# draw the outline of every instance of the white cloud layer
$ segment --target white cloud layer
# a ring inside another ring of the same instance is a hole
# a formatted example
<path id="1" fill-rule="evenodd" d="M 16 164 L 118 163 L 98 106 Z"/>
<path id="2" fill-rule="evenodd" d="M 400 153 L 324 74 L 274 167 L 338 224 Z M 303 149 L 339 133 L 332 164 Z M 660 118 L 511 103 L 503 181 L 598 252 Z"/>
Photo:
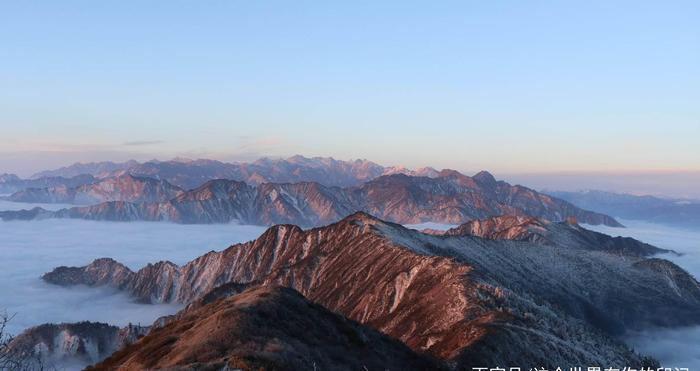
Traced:
<path id="1" fill-rule="evenodd" d="M 408 224 L 404 225 L 404 227 L 420 231 L 426 229 L 431 229 L 445 231 L 451 228 L 459 226 L 455 224 L 448 224 L 429 222 L 424 223 L 414 224 Z"/>
<path id="2" fill-rule="evenodd" d="M 661 257 L 671 260 L 685 269 L 696 277 L 700 277 L 700 231 L 676 228 L 635 221 L 622 220 L 620 221 L 628 227 L 623 229 L 600 226 L 585 226 L 589 228 L 611 235 L 619 235 L 632 237 L 663 248 L 672 249 L 684 255 L 681 256 L 666 255 Z M 664 367 L 688 367 L 695 370 L 700 369 L 700 326 L 675 329 L 655 329 L 629 335 L 625 340 L 639 352 L 652 355 L 659 359 Z"/>
<path id="3" fill-rule="evenodd" d="M 221 250 L 233 243 L 255 239 L 265 228 L 256 226 L 220 225 L 180 225 L 165 223 L 120 223 L 54 219 L 41 221 L 0 222 L 0 309 L 16 315 L 12 321 L 9 330 L 16 334 L 25 328 L 47 322 L 72 322 L 84 320 L 99 321 L 122 326 L 129 322 L 149 324 L 157 317 L 175 312 L 179 307 L 168 305 L 149 305 L 137 304 L 124 295 L 105 288 L 99 289 L 83 287 L 64 288 L 47 284 L 40 280 L 41 275 L 60 265 L 81 266 L 101 257 L 111 257 L 136 270 L 150 262 L 169 260 L 181 264 L 211 250 Z"/>
<path id="4" fill-rule="evenodd" d="M 25 222 L 0 222 L 0 310 L 16 313 L 9 330 L 15 334 L 28 327 L 47 322 L 72 322 L 88 320 L 124 325 L 129 322 L 147 324 L 159 316 L 175 312 L 179 307 L 172 305 L 145 305 L 135 303 L 125 295 L 106 288 L 99 289 L 83 287 L 64 288 L 44 283 L 38 277 L 60 265 L 82 266 L 99 257 L 112 257 L 135 270 L 150 262 L 168 260 L 182 264 L 210 250 L 220 250 L 234 243 L 255 239 L 266 228 L 257 226 L 221 225 L 184 225 L 142 222 L 120 223 L 54 219 L 50 220 Z M 625 340 L 642 354 L 650 354 L 660 359 L 664 367 L 700 367 L 700 327 L 691 328 L 650 330 L 643 333 L 632 334 Z M 666 256 L 696 276 L 700 276 L 700 231 L 686 230 L 646 223 L 623 220 L 624 229 L 595 226 L 586 227 L 613 235 L 630 236 L 663 248 L 673 249 L 685 255 L 679 257 Z M 0 210 L 28 208 L 36 205 L 0 201 Z M 425 228 L 446 229 L 453 226 L 429 223 L 406 226 L 419 229 Z"/>

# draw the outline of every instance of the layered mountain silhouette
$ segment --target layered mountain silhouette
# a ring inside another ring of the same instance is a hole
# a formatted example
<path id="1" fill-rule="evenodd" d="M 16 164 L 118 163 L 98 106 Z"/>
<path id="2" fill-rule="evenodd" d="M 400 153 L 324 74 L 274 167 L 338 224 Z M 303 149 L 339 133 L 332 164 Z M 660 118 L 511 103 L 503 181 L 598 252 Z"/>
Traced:
<path id="1" fill-rule="evenodd" d="M 122 162 L 116 162 L 108 161 L 84 163 L 76 163 L 69 166 L 61 167 L 57 169 L 41 171 L 32 175 L 30 179 L 38 179 L 52 177 L 74 177 L 79 175 L 88 174 L 97 178 L 101 178 L 110 177 L 113 173 L 139 165 L 140 162 L 133 160 Z"/>
<path id="2" fill-rule="evenodd" d="M 0 194 L 9 194 L 31 188 L 41 189 L 46 188 L 56 188 L 60 187 L 67 188 L 77 187 L 86 184 L 90 184 L 96 181 L 96 178 L 89 174 L 81 174 L 69 177 L 54 176 L 50 177 L 43 177 L 35 179 L 23 179 L 16 175 L 12 174 L 0 174 Z"/>
<path id="3" fill-rule="evenodd" d="M 546 191 L 546 193 L 572 203 L 579 207 L 604 213 L 625 219 L 646 221 L 656 223 L 694 228 L 700 227 L 700 200 L 674 199 L 667 199 L 651 196 L 643 196 L 600 191 L 591 190 L 578 192 Z"/>
<path id="4" fill-rule="evenodd" d="M 164 260 L 135 271 L 107 257 L 82 267 L 59 267 L 41 277 L 47 283 L 64 286 L 107 286 L 124 292 L 140 303 L 179 303 L 185 308 L 148 326 L 117 327 L 101 323 L 47 324 L 29 329 L 12 341 L 13 352 L 40 356 L 65 364 L 93 364 L 95 370 L 188 369 L 470 369 L 476 365 L 504 365 L 524 367 L 629 366 L 657 366 L 656 362 L 629 349 L 619 338 L 631 331 L 700 324 L 700 283 L 676 265 L 655 255 L 675 253 L 630 238 L 614 237 L 588 230 L 577 223 L 621 226 L 613 217 L 583 209 L 561 199 L 497 179 L 485 170 L 471 177 L 452 170 L 387 168 L 364 160 L 349 162 L 297 156 L 287 159 L 234 164 L 208 160 L 80 164 L 24 179 L 9 175 L 0 177 L 0 183 L 18 188 L 4 199 L 17 202 L 69 203 L 82 205 L 55 211 L 40 209 L 0 212 L 2 220 L 65 218 L 116 221 L 167 221 L 179 223 L 239 223 L 272 226 L 256 240 L 206 254 L 180 266 Z M 416 231 L 401 226 L 428 222 L 455 224 L 453 229 Z"/>
<path id="5" fill-rule="evenodd" d="M 88 163 L 78 163 L 57 169 L 38 172 L 28 179 L 23 179 L 13 174 L 0 174 L 0 194 L 9 194 L 33 188 L 74 188 L 104 179 L 130 175 L 137 177 L 164 180 L 177 187 L 188 189 L 196 188 L 210 180 L 223 179 L 241 181 L 253 185 L 264 183 L 291 183 L 308 181 L 320 183 L 327 186 L 355 186 L 382 175 L 400 173 L 418 176 L 433 176 L 438 172 L 430 167 L 413 170 L 402 167 L 385 167 L 366 160 L 341 161 L 328 157 L 319 157 L 309 158 L 297 155 L 286 159 L 274 159 L 264 158 L 251 162 L 230 163 L 205 159 L 194 160 L 182 159 L 175 159 L 168 161 L 151 160 L 143 163 L 132 160 L 121 163 L 108 161 Z M 20 199 L 20 202 L 39 202 L 31 200 Z"/>
<path id="6" fill-rule="evenodd" d="M 103 162 L 84 164 L 79 163 L 67 167 L 35 174 L 33 178 L 62 176 L 66 177 L 82 174 L 89 174 L 98 178 L 105 178 L 128 174 L 165 180 L 179 187 L 186 189 L 195 188 L 210 180 L 223 179 L 242 181 L 249 184 L 274 183 L 290 183 L 306 181 L 316 182 L 329 186 L 354 186 L 387 173 L 405 172 L 417 175 L 428 175 L 432 172 L 427 168 L 414 172 L 408 169 L 393 167 L 386 168 L 373 162 L 365 160 L 342 161 L 327 157 L 319 157 L 309 158 L 297 155 L 286 159 L 274 159 L 264 158 L 251 162 L 230 163 L 205 159 L 194 160 L 178 159 L 167 161 L 154 160 L 142 163 L 131 161 L 123 163 Z"/>
<path id="7" fill-rule="evenodd" d="M 89 184 L 84 184 L 74 187 L 63 186 L 44 188 L 28 188 L 14 193 L 5 199 L 15 202 L 48 203 L 84 204 L 93 204 L 111 201 L 146 202 L 160 202 L 169 200 L 184 192 L 181 188 L 174 186 L 167 181 L 144 177 L 139 177 L 129 174 L 103 179 Z"/>
<path id="8" fill-rule="evenodd" d="M 274 324 L 277 316 L 257 313 L 258 295 L 290 295 L 290 301 L 304 302 L 298 294 L 285 291 L 280 293 L 270 287 L 283 286 L 294 289 L 310 301 L 400 341 L 417 353 L 441 360 L 451 369 L 468 369 L 477 364 L 506 364 L 524 367 L 563 367 L 581 364 L 642 365 L 651 362 L 625 347 L 615 336 L 655 326 L 680 326 L 700 323 L 700 284 L 689 274 L 669 261 L 647 256 L 664 251 L 639 242 L 600 236 L 575 225 L 537 220 L 518 224 L 545 230 L 546 239 L 521 238 L 522 233 L 495 235 L 473 225 L 463 226 L 439 236 L 422 233 L 358 212 L 326 227 L 305 230 L 293 225 L 275 225 L 254 241 L 236 245 L 220 252 L 210 252 L 182 266 L 163 261 L 134 272 L 112 259 L 100 259 L 85 267 L 60 267 L 42 277 L 49 283 L 60 285 L 110 286 L 125 292 L 142 302 L 190 304 L 183 312 L 159 322 L 166 325 L 108 359 L 103 366 L 133 369 L 146 365 L 173 366 L 200 362 L 235 368 L 237 364 L 256 365 L 251 352 L 237 357 L 232 344 L 257 344 L 269 342 L 270 336 L 250 340 L 248 334 L 224 340 L 215 335 L 216 351 L 204 353 L 213 322 L 230 329 L 232 334 L 247 334 L 222 314 L 239 311 L 241 304 L 249 305 L 247 314 Z M 184 348 L 203 349 L 195 355 Z M 280 332 L 287 331 L 292 324 L 283 324 Z M 240 292 L 258 287 L 263 291 Z M 192 336 L 180 336 L 192 328 Z M 282 354 L 273 354 L 271 359 L 281 359 Z M 484 227 L 497 222 L 482 221 Z M 316 328 L 309 325 L 310 333 L 315 334 Z"/>
<path id="9" fill-rule="evenodd" d="M 27 200 L 36 195 L 35 201 L 60 200 L 86 200 L 112 197 L 118 200 L 88 206 L 52 211 L 40 209 L 0 212 L 1 219 L 75 218 L 116 221 L 169 221 L 179 223 L 223 223 L 234 222 L 259 225 L 289 223 L 304 226 L 315 226 L 334 222 L 356 211 L 363 211 L 389 221 L 401 223 L 414 223 L 431 222 L 458 224 L 471 220 L 501 215 L 529 215 L 559 222 L 573 217 L 583 223 L 621 226 L 614 218 L 578 208 L 567 202 L 535 191 L 525 187 L 496 180 L 490 173 L 482 172 L 470 177 L 453 170 L 442 170 L 433 177 L 413 176 L 402 174 L 384 175 L 355 187 L 330 187 L 314 182 L 286 183 L 263 183 L 255 186 L 242 182 L 222 179 L 209 181 L 197 188 L 184 192 L 164 181 L 125 175 L 74 189 L 42 192 L 36 190 L 20 192 L 9 198 Z M 158 202 L 138 202 L 175 195 L 172 199 Z"/>

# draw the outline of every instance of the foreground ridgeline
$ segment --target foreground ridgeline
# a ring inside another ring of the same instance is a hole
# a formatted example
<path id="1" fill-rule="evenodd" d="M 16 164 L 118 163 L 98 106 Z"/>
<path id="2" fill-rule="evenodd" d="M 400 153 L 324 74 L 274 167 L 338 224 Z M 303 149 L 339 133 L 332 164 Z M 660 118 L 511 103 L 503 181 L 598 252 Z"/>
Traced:
<path id="1" fill-rule="evenodd" d="M 349 321 L 344 335 L 335 339 L 352 354 L 373 341 L 396 358 L 381 360 L 376 353 L 368 352 L 362 362 L 400 365 L 390 369 L 404 369 L 401 362 L 431 362 L 416 353 L 443 361 L 446 368 L 461 369 L 486 365 L 504 365 L 522 367 L 558 367 L 595 365 L 618 367 L 647 365 L 649 361 L 631 351 L 616 337 L 653 326 L 682 326 L 700 323 L 700 283 L 672 262 L 650 256 L 667 251 L 633 240 L 614 238 L 586 230 L 573 223 L 555 223 L 537 219 L 497 218 L 466 224 L 441 235 L 426 234 L 358 212 L 333 225 L 307 230 L 291 225 L 272 226 L 256 240 L 232 246 L 220 252 L 210 252 L 182 266 L 163 261 L 134 272 L 112 259 L 100 259 L 85 267 L 60 267 L 42 277 L 47 282 L 59 285 L 112 286 L 145 303 L 180 303 L 189 305 L 176 316 L 161 319 L 149 335 L 110 357 L 101 367 L 123 366 L 127 369 L 228 363 L 229 367 L 274 365 L 288 354 L 299 354 L 299 365 L 322 364 L 334 352 L 324 348 L 310 356 L 306 350 L 314 340 L 328 344 L 320 334 L 339 331 L 330 316 L 321 308 L 309 304 L 309 314 L 321 318 L 316 321 L 323 331 L 308 323 L 309 339 L 294 324 L 285 322 L 300 315 L 275 309 L 273 313 L 261 309 L 261 295 L 303 303 L 300 294 L 269 287 L 284 286 L 296 290 L 308 300 L 399 341 L 412 350 L 411 354 L 373 333 L 352 344 L 360 327 Z M 256 355 L 261 346 L 272 354 Z M 247 335 L 259 330 L 259 339 Z M 256 323 L 251 329 L 240 324 Z M 210 331 L 221 336 L 206 337 Z M 253 290 L 241 297 L 240 291 Z"/>
<path id="2" fill-rule="evenodd" d="M 171 319 L 164 326 L 152 330 L 148 336 L 116 353 L 109 358 L 88 370 L 124 370 L 169 369 L 174 368 L 218 370 L 226 369 L 259 370 L 407 370 L 438 370 L 442 368 L 438 361 L 416 353 L 402 343 L 368 327 L 334 313 L 317 304 L 312 303 L 294 290 L 277 286 L 262 286 L 183 312 Z"/>
<path id="3" fill-rule="evenodd" d="M 48 218 L 73 218 L 114 221 L 165 221 L 196 224 L 237 222 L 245 224 L 268 225 L 288 223 L 308 227 L 317 226 L 335 222 L 357 211 L 362 211 L 386 220 L 404 224 L 430 222 L 458 224 L 472 220 L 501 215 L 529 215 L 554 221 L 561 221 L 572 218 L 582 223 L 621 226 L 611 217 L 578 208 L 567 202 L 535 191 L 525 187 L 496 180 L 490 173 L 482 172 L 472 177 L 450 170 L 442 170 L 431 177 L 400 174 L 384 175 L 357 186 L 343 188 L 326 186 L 316 182 L 248 184 L 244 182 L 222 179 L 209 181 L 194 189 L 183 191 L 165 181 L 125 175 L 70 189 L 26 190 L 10 196 L 11 200 L 32 200 L 36 202 L 67 201 L 112 200 L 94 205 L 51 211 L 38 208 L 30 210 L 0 212 L 0 218 L 7 220 L 26 220 Z"/>

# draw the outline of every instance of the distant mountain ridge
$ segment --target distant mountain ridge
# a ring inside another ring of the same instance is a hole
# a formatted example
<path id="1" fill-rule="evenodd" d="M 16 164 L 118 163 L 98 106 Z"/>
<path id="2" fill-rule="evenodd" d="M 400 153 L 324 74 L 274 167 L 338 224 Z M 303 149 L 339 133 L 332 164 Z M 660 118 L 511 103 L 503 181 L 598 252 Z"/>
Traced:
<path id="1" fill-rule="evenodd" d="M 340 161 L 327 156 L 310 158 L 298 155 L 283 159 L 262 158 L 252 162 L 229 163 L 215 160 L 204 159 L 192 160 L 178 159 L 167 161 L 153 160 L 141 163 L 134 161 L 119 163 L 106 162 L 83 164 L 79 163 L 59 169 L 37 173 L 33 177 L 58 176 L 69 176 L 76 173 L 90 174 L 98 178 L 112 177 L 126 174 L 163 179 L 184 189 L 196 188 L 208 181 L 218 179 L 226 179 L 240 181 L 255 185 L 265 183 L 291 183 L 305 181 L 313 181 L 329 186 L 354 186 L 382 175 L 387 171 L 396 172 L 397 168 L 386 168 L 373 162 L 365 160 Z M 422 174 L 430 174 L 429 169 L 420 170 Z M 404 169 L 407 173 L 413 170 Z"/>
<path id="2" fill-rule="evenodd" d="M 700 228 L 700 200 L 665 199 L 653 196 L 642 196 L 593 190 L 575 192 L 553 191 L 544 191 L 544 193 L 566 200 L 579 207 L 625 219 L 646 221 L 656 223 L 695 228 Z"/>
<path id="3" fill-rule="evenodd" d="M 169 200 L 184 192 L 181 188 L 172 185 L 166 181 L 145 177 L 139 177 L 128 174 L 102 179 L 89 184 L 85 184 L 75 187 L 68 187 L 64 186 L 47 188 L 30 188 L 14 193 L 5 199 L 15 202 L 83 204 L 88 205 L 111 201 L 144 202 L 160 202 Z"/>
<path id="4" fill-rule="evenodd" d="M 9 194 L 31 188 L 41 189 L 40 188 L 64 187 L 68 188 L 73 187 L 77 187 L 86 184 L 94 183 L 97 179 L 89 174 L 82 174 L 69 177 L 54 176 L 52 177 L 45 177 L 34 179 L 23 179 L 14 174 L 0 174 L 0 194 L 6 193 Z"/>
<path id="5" fill-rule="evenodd" d="M 32 175 L 29 179 L 35 179 L 51 177 L 74 177 L 79 175 L 88 174 L 98 178 L 103 178 L 116 171 L 126 169 L 137 165 L 140 163 L 134 160 L 122 162 L 105 161 L 101 162 L 77 163 L 52 170 L 46 170 L 38 172 Z"/>
<path id="6" fill-rule="evenodd" d="M 542 194 L 528 188 L 496 180 L 489 172 L 482 172 L 470 177 L 453 170 L 442 170 L 434 178 L 399 174 L 381 176 L 356 187 L 330 187 L 314 182 L 286 183 L 263 183 L 257 186 L 230 180 L 213 180 L 164 202 L 135 202 L 115 201 L 84 207 L 78 207 L 51 212 L 39 209 L 16 212 L 0 212 L 0 218 L 7 220 L 16 219 L 31 219 L 52 217 L 118 221 L 166 221 L 197 224 L 238 222 L 248 224 L 265 225 L 289 223 L 305 226 L 316 226 L 334 222 L 356 211 L 363 211 L 389 221 L 406 224 L 429 222 L 460 224 L 470 220 L 502 215 L 530 215 L 554 221 L 561 221 L 572 217 L 585 223 L 621 226 L 618 222 L 608 216 L 580 209 L 567 202 Z"/>
<path id="7" fill-rule="evenodd" d="M 293 183 L 306 181 L 320 183 L 324 185 L 345 187 L 358 185 L 382 175 L 402 173 L 417 176 L 435 176 L 438 170 L 428 167 L 413 170 L 399 166 L 385 167 L 367 160 L 353 160 L 347 161 L 337 160 L 330 157 L 306 157 L 298 155 L 283 159 L 262 158 L 252 162 L 239 162 L 231 163 L 206 159 L 193 160 L 178 158 L 167 161 L 152 160 L 144 162 L 132 160 L 124 162 L 102 162 L 78 163 L 56 169 L 37 172 L 28 179 L 23 179 L 13 174 L 0 174 L 0 193 L 12 193 L 29 188 L 72 187 L 93 183 L 97 180 L 116 177 L 128 174 L 140 177 L 148 177 L 167 181 L 174 185 L 184 189 L 193 189 L 211 180 L 222 179 L 241 181 L 254 185 L 265 183 Z M 72 177 L 80 181 L 69 181 Z"/>

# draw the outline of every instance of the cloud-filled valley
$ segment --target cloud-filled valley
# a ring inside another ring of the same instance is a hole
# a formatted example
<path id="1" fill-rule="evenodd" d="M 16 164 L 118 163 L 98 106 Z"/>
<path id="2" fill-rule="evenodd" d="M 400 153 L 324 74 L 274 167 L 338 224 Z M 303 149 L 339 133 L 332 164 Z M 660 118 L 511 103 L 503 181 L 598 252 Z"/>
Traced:
<path id="1" fill-rule="evenodd" d="M 588 228 L 614 236 L 618 235 L 632 237 L 659 247 L 677 251 L 681 256 L 666 254 L 661 257 L 672 261 L 685 269 L 697 278 L 700 277 L 700 230 L 683 229 L 636 221 L 619 220 L 627 227 L 623 229 L 600 226 L 585 226 Z M 664 367 L 688 367 L 696 369 L 700 367 L 700 326 L 676 329 L 656 329 L 630 335 L 624 340 L 640 352 L 650 354 L 661 360 Z"/>
<path id="2" fill-rule="evenodd" d="M 0 222 L 0 249 L 4 257 L 0 260 L 0 309 L 15 315 L 8 330 L 16 334 L 28 327 L 48 322 L 74 322 L 87 320 L 103 322 L 121 326 L 131 323 L 150 324 L 155 318 L 176 312 L 181 306 L 169 304 L 147 305 L 135 303 L 131 297 L 108 288 L 66 287 L 49 285 L 38 278 L 59 265 L 82 266 L 99 257 L 111 257 L 136 270 L 149 263 L 167 259 L 177 264 L 182 264 L 210 250 L 220 250 L 234 243 L 255 239 L 265 227 L 228 224 L 194 225 L 148 222 L 115 223 L 67 219 L 50 219 L 30 222 Z M 663 248 L 676 250 L 684 255 L 680 256 L 667 255 L 662 257 L 672 260 L 696 276 L 700 275 L 700 231 L 679 229 L 647 223 L 621 220 L 628 227 L 623 229 L 600 226 L 585 226 L 607 234 L 630 236 Z M 661 329 L 629 334 L 625 341 L 638 351 L 659 358 L 664 366 L 691 367 L 700 365 L 700 350 L 696 345 L 700 340 L 700 328 L 682 328 L 678 329 Z M 442 230 L 455 226 L 436 223 L 425 223 L 406 227 L 418 229 L 428 228 Z M 4 201 L 0 206 L 5 209 L 17 209 L 27 205 Z"/>
<path id="3" fill-rule="evenodd" d="M 108 289 L 80 288 L 65 288 L 47 284 L 40 279 L 41 275 L 60 265 L 79 266 L 101 257 L 111 257 L 123 262 L 132 269 L 138 269 L 151 262 L 170 260 L 180 265 L 210 250 L 220 250 L 234 243 L 254 239 L 263 231 L 263 227 L 234 225 L 230 224 L 185 226 L 166 223 L 117 223 L 74 220 L 45 220 L 29 222 L 0 222 L 0 293 L 0 310 L 15 315 L 9 327 L 10 332 L 17 333 L 27 327 L 47 322 L 74 322 L 84 320 L 100 321 L 122 326 L 130 322 L 148 324 L 161 315 L 174 313 L 179 307 L 166 305 L 147 305 L 137 304 L 122 294 L 118 294 Z"/>
<path id="4" fill-rule="evenodd" d="M 3 36 L 0 124 L 0 371 L 280 370 L 523 371 L 700 371 L 700 104 L 699 1 L 663 2 L 447 2 L 314 2 L 42 1 L 0 2 Z"/>

